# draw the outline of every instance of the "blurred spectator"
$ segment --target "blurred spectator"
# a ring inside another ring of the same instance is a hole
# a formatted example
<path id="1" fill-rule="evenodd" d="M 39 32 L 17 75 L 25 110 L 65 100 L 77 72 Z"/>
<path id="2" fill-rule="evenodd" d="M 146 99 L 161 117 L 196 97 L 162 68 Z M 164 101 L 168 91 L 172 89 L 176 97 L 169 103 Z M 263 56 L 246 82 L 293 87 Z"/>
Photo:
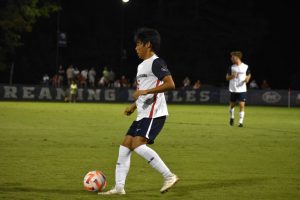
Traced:
<path id="1" fill-rule="evenodd" d="M 114 85 L 115 77 L 115 72 L 111 69 L 109 72 L 109 76 L 108 81 L 109 87 L 112 87 Z"/>
<path id="2" fill-rule="evenodd" d="M 94 68 L 91 68 L 88 73 L 89 85 L 91 87 L 95 87 L 95 82 L 96 72 Z"/>
<path id="3" fill-rule="evenodd" d="M 191 84 L 191 82 L 189 78 L 190 77 L 185 77 L 185 79 L 183 81 L 183 88 L 189 88 Z"/>
<path id="4" fill-rule="evenodd" d="M 43 77 L 43 84 L 48 86 L 50 79 L 48 75 L 49 74 L 45 74 Z"/>
<path id="5" fill-rule="evenodd" d="M 194 89 L 200 89 L 202 84 L 200 80 L 198 80 L 194 83 L 193 88 Z"/>
<path id="6" fill-rule="evenodd" d="M 122 75 L 120 82 L 120 86 L 123 87 L 129 87 L 129 84 L 128 79 L 124 76 L 126 75 Z"/>
<path id="7" fill-rule="evenodd" d="M 75 66 L 73 73 L 73 77 L 75 78 L 75 82 L 79 82 L 81 78 L 80 76 L 80 72 L 78 68 L 76 67 Z"/>
<path id="8" fill-rule="evenodd" d="M 52 86 L 55 87 L 60 87 L 60 82 L 61 84 L 60 77 L 58 74 L 55 74 L 52 78 Z"/>
<path id="9" fill-rule="evenodd" d="M 118 88 L 120 88 L 121 87 L 120 80 L 118 79 L 114 81 L 113 87 Z"/>
<path id="10" fill-rule="evenodd" d="M 59 86 L 63 84 L 64 80 L 65 72 L 62 66 L 63 65 L 60 65 L 58 70 L 59 82 L 60 80 Z"/>
<path id="11" fill-rule="evenodd" d="M 132 88 L 135 89 L 137 89 L 137 79 L 135 78 L 132 84 Z"/>
<path id="12" fill-rule="evenodd" d="M 98 86 L 102 87 L 106 87 L 109 83 L 109 70 L 108 72 L 107 67 L 105 67 L 102 72 L 102 76 L 99 81 L 98 84 Z"/>
<path id="13" fill-rule="evenodd" d="M 70 99 L 69 97 L 70 102 L 76 102 L 77 94 L 77 85 L 75 81 L 73 80 L 71 81 L 70 90 Z"/>
<path id="14" fill-rule="evenodd" d="M 258 89 L 258 84 L 257 86 L 256 80 L 253 79 L 250 83 L 249 87 L 251 88 L 249 89 Z"/>
<path id="15" fill-rule="evenodd" d="M 88 71 L 89 70 L 85 69 L 81 71 L 81 76 L 82 74 L 83 78 L 87 79 L 88 75 Z"/>
<path id="16" fill-rule="evenodd" d="M 81 87 L 87 87 L 87 82 L 88 70 L 86 69 L 84 70 L 82 70 L 79 77 L 79 83 Z"/>
<path id="17" fill-rule="evenodd" d="M 107 68 L 108 67 L 104 67 L 103 72 L 102 70 L 102 75 L 108 82 L 109 79 L 109 75 L 110 77 L 109 73 L 110 74 Z"/>
<path id="18" fill-rule="evenodd" d="M 68 84 L 69 86 L 74 78 L 74 70 L 73 65 L 69 65 L 66 71 L 67 78 Z"/>
<path id="19" fill-rule="evenodd" d="M 266 81 L 268 80 L 263 80 L 262 84 L 261 85 L 261 89 L 262 89 L 266 90 L 271 89 L 271 88 L 268 82 Z"/>
<path id="20" fill-rule="evenodd" d="M 102 76 L 99 80 L 97 85 L 100 87 L 105 87 L 107 84 L 108 83 L 104 76 Z"/>
<path id="21" fill-rule="evenodd" d="M 64 101 L 66 102 L 70 102 L 70 87 L 69 87 L 65 90 L 65 94 Z"/>

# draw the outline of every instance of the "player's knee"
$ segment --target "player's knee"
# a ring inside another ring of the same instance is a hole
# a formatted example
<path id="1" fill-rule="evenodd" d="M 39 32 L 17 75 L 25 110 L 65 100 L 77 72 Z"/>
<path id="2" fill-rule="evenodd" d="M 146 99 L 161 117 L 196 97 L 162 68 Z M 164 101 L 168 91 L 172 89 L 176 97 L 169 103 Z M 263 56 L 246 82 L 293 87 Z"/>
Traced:
<path id="1" fill-rule="evenodd" d="M 130 137 L 125 137 L 125 138 L 122 143 L 121 145 L 130 149 L 131 149 L 132 142 L 132 138 Z"/>
<path id="2" fill-rule="evenodd" d="M 133 142 L 130 149 L 133 151 L 135 149 L 141 145 L 141 144 L 137 142 Z"/>
<path id="3" fill-rule="evenodd" d="M 131 146 L 131 150 L 133 150 L 138 147 L 144 144 L 147 144 L 147 139 L 142 137 L 135 137 L 132 142 Z"/>
<path id="4" fill-rule="evenodd" d="M 132 150 L 131 147 L 131 145 L 130 144 L 126 144 L 122 143 L 121 145 L 131 150 Z"/>
<path id="5" fill-rule="evenodd" d="M 133 151 L 137 148 L 143 144 L 133 144 L 130 149 Z"/>

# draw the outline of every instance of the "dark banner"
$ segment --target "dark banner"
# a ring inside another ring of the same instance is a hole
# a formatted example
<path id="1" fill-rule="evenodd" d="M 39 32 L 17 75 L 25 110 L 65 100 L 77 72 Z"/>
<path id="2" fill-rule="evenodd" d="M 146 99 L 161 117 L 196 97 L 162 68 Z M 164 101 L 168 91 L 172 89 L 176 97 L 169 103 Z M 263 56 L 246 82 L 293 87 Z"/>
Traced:
<path id="1" fill-rule="evenodd" d="M 11 100 L 34 101 L 65 101 L 69 96 L 69 89 L 49 87 L 37 86 L 23 86 L 19 85 L 15 86 L 2 85 L 0 88 L 0 95 L 1 100 Z M 78 88 L 76 100 L 80 102 L 121 102 L 132 101 L 131 97 L 134 90 L 126 89 L 112 89 L 108 88 L 102 89 L 103 88 L 92 89 Z"/>
<path id="2" fill-rule="evenodd" d="M 43 86 L 6 85 L 0 85 L 0 100 L 5 101 L 11 100 L 16 101 L 65 101 L 68 97 L 68 89 Z M 230 94 L 228 90 L 222 89 L 206 89 L 196 90 L 179 89 L 167 92 L 166 93 L 166 98 L 169 103 L 202 104 L 228 104 Z M 290 92 L 283 90 L 249 90 L 247 96 L 247 104 L 252 105 L 266 105 L 287 106 L 290 102 L 290 106 L 300 106 L 300 91 L 294 91 Z M 132 95 L 134 91 L 133 89 L 123 88 L 98 88 L 94 89 L 84 88 L 79 88 L 77 94 L 77 102 L 133 102 Z"/>
<path id="3" fill-rule="evenodd" d="M 173 103 L 180 103 L 199 104 L 207 104 L 211 103 L 212 104 L 216 104 L 220 102 L 219 100 L 220 98 L 220 90 L 218 89 L 210 89 L 204 90 L 206 89 L 200 90 L 192 90 L 182 89 L 179 89 L 171 91 L 165 93 L 167 101 Z"/>
<path id="4" fill-rule="evenodd" d="M 289 92 L 288 90 L 249 90 L 247 93 L 247 104 L 250 105 L 265 105 L 284 106 L 288 106 L 290 103 L 290 106 L 300 106 L 300 91 L 293 91 Z M 220 97 L 220 102 L 221 104 L 228 103 L 229 98 L 230 94 L 228 90 L 221 90 Z"/>

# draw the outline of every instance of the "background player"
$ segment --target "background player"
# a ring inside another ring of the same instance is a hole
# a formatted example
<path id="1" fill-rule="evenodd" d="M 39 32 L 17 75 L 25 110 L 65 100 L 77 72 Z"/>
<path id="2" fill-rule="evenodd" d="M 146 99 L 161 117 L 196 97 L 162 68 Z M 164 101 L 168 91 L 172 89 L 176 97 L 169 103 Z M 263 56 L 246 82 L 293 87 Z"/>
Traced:
<path id="1" fill-rule="evenodd" d="M 233 126 L 234 124 L 234 109 L 237 101 L 239 104 L 240 109 L 239 118 L 240 116 L 239 123 L 239 127 L 243 127 L 243 123 L 245 112 L 245 107 L 246 97 L 247 87 L 246 85 L 249 81 L 251 77 L 250 70 L 248 66 L 241 61 L 242 57 L 242 52 L 238 51 L 234 52 L 230 52 L 231 57 L 231 60 L 233 64 L 228 70 L 226 77 L 227 78 L 225 79 L 229 81 L 230 101 L 230 125 Z"/>
<path id="2" fill-rule="evenodd" d="M 163 92 L 174 89 L 175 87 L 172 77 L 164 61 L 156 55 L 160 45 L 160 35 L 156 30 L 147 28 L 141 28 L 135 33 L 136 51 L 138 57 L 144 60 L 138 67 L 137 72 L 137 89 L 133 95 L 133 96 L 136 101 L 125 109 L 125 115 L 131 115 L 137 108 L 137 119 L 133 122 L 126 135 L 119 149 L 119 154 L 115 174 L 115 187 L 108 191 L 100 194 L 108 195 L 115 194 L 125 194 L 124 186 L 126 178 L 130 165 L 131 152 L 134 151 L 139 155 L 147 160 L 148 163 L 164 177 L 164 184 L 160 191 L 163 193 L 167 191 L 179 180 L 177 176 L 170 171 L 170 170 L 155 151 L 147 146 L 146 144 L 152 144 L 163 127 L 168 112 L 165 97 Z"/>

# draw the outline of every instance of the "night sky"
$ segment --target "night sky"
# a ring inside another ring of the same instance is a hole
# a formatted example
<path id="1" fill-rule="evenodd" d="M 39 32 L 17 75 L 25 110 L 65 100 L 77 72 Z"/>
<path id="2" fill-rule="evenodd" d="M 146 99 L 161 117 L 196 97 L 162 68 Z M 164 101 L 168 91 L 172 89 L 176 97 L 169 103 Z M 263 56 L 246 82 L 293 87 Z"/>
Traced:
<path id="1" fill-rule="evenodd" d="M 22 41 L 24 45 L 18 48 L 14 60 L 15 66 L 13 83 L 36 84 L 40 83 L 44 74 L 54 75 L 57 69 L 56 62 L 57 23 L 59 20 L 59 29 L 67 34 L 68 46 L 59 48 L 59 56 L 58 61 L 66 68 L 69 63 L 81 69 L 96 67 L 99 76 L 104 66 L 114 69 L 118 76 L 125 75 L 131 79 L 135 76 L 137 66 L 140 61 L 135 54 L 134 48 L 133 37 L 135 30 L 140 27 L 149 27 L 158 29 L 162 38 L 161 50 L 158 55 L 166 61 L 179 88 L 185 76 L 189 76 L 193 82 L 199 78 L 204 84 L 219 86 L 226 86 L 225 75 L 230 64 L 229 51 L 241 50 L 244 54 L 244 62 L 250 66 L 253 78 L 260 83 L 264 78 L 269 82 L 272 88 L 285 89 L 290 87 L 294 89 L 300 89 L 300 70 L 298 58 L 299 38 L 299 8 L 296 1 L 222 0 L 168 0 L 131 0 L 126 5 L 120 0 L 59 0 L 62 10 L 57 14 L 53 14 L 48 18 L 42 18 L 35 24 L 31 33 L 22 34 Z M 9 69 L 0 73 L 1 83 L 8 83 Z M 126 50 L 126 57 L 122 59 L 122 49 Z"/>

